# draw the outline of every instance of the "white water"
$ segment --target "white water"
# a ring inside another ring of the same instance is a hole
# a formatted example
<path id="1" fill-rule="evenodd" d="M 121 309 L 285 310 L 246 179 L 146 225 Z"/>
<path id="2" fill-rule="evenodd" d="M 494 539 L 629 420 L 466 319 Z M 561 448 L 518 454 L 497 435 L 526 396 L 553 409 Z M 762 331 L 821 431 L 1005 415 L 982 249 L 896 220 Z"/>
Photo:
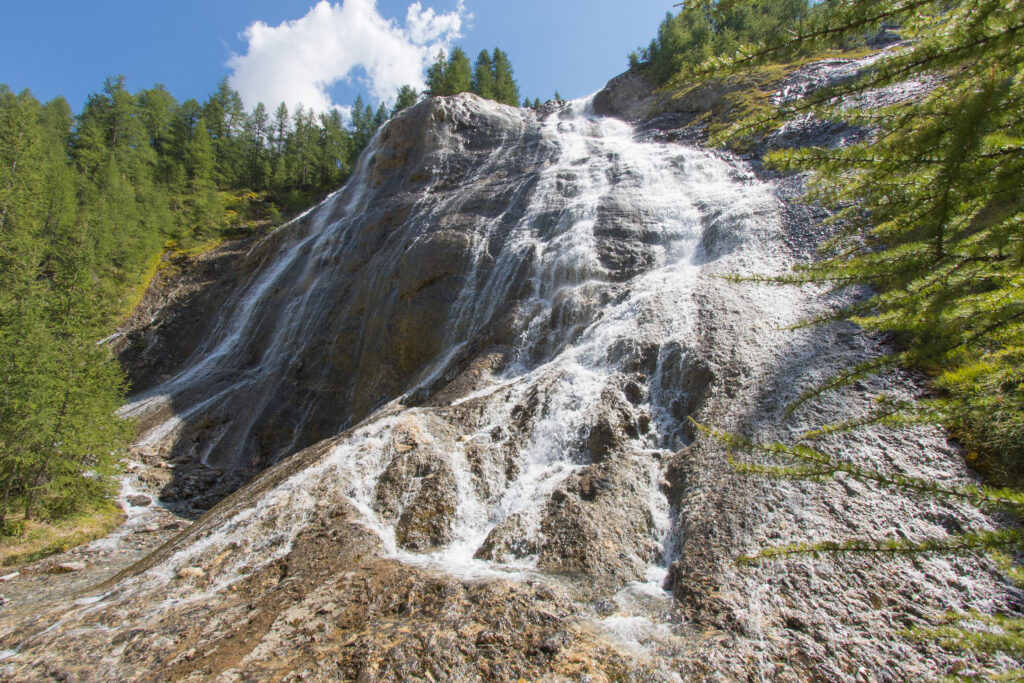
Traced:
<path id="1" fill-rule="evenodd" d="M 481 329 L 507 297 L 520 264 L 530 262 L 531 296 L 520 305 L 522 338 L 510 366 L 478 390 L 454 403 L 483 402 L 482 428 L 450 443 L 430 432 L 429 411 L 413 409 L 396 418 L 401 396 L 336 444 L 319 464 L 298 473 L 182 550 L 154 572 L 167 579 L 182 567 L 201 563 L 232 549 L 229 559 L 217 567 L 215 580 L 192 598 L 218 590 L 285 554 L 317 505 L 340 494 L 354 504 L 395 557 L 465 575 L 534 571 L 535 554 L 503 563 L 473 559 L 491 530 L 513 517 L 520 520 L 526 537 L 543 542 L 539 527 L 548 500 L 565 478 L 587 466 L 588 460 L 577 451 L 578 435 L 595 421 L 603 392 L 621 382 L 620 361 L 608 352 L 618 344 L 639 340 L 690 347 L 696 310 L 692 293 L 704 270 L 718 258 L 701 241 L 710 214 L 730 226 L 729 241 L 756 243 L 758 233 L 772 227 L 775 205 L 769 187 L 755 181 L 731 163 L 705 152 L 676 145 L 637 141 L 629 124 L 593 116 L 585 99 L 543 122 L 543 138 L 558 151 L 543 170 L 527 209 L 484 283 L 477 279 L 478 263 L 458 296 L 447 350 L 423 372 L 417 386 L 427 386 L 443 373 L 466 341 L 453 335 Z M 405 551 L 395 542 L 394 525 L 373 512 L 377 483 L 394 456 L 391 435 L 401 419 L 418 421 L 428 442 L 447 454 L 456 484 L 457 507 L 450 543 L 427 553 Z M 216 368 L 257 326 L 262 297 L 308 252 L 316 253 L 337 240 L 345 219 L 328 225 L 329 205 L 314 215 L 307 233 L 289 241 L 244 294 L 233 318 L 222 323 L 223 332 L 204 357 L 165 386 L 127 406 L 125 414 L 139 414 Z M 655 553 L 645 579 L 625 588 L 629 595 L 661 599 L 661 586 L 676 543 L 669 505 L 657 485 L 663 475 L 660 458 L 678 444 L 678 422 L 659 404 L 661 372 L 652 377 L 649 396 L 638 408 L 653 414 L 651 429 L 626 445 L 642 459 Z M 654 234 L 653 263 L 626 283 L 611 283 L 599 257 L 594 229 L 602 206 L 609 201 L 643 215 L 642 226 Z M 513 407 L 527 402 L 532 391 L 543 403 L 515 454 L 515 475 L 507 479 L 501 471 L 471 472 L 467 447 L 492 442 L 491 429 L 510 425 Z M 291 303 L 262 362 L 274 366 L 287 354 L 295 331 L 316 322 L 307 296 Z M 197 401 L 185 415 L 174 415 L 142 437 L 142 443 L 156 443 L 230 390 L 230 386 Z M 484 244 L 496 220 L 479 224 L 474 258 L 486 259 Z M 359 177 L 356 188 L 330 198 L 351 197 L 344 217 L 361 211 Z M 730 271 L 742 270 L 753 257 L 750 249 L 728 265 Z M 558 308 L 569 324 L 549 325 Z M 544 225 L 543 217 L 557 215 L 555 226 Z"/>

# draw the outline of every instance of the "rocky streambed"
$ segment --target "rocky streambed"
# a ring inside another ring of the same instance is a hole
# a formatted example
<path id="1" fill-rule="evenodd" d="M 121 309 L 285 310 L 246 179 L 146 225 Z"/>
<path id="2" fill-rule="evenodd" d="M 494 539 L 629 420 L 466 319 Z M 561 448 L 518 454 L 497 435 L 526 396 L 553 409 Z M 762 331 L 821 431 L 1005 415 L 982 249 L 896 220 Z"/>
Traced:
<path id="1" fill-rule="evenodd" d="M 786 419 L 785 404 L 838 368 L 881 352 L 884 342 L 841 324 L 792 332 L 783 328 L 838 304 L 837 295 L 736 283 L 723 275 L 783 272 L 828 236 L 817 214 L 794 203 L 801 179 L 772 177 L 750 161 L 700 148 L 686 106 L 638 96 L 646 86 L 626 76 L 596 98 L 536 112 L 509 108 L 468 95 L 431 99 L 399 115 L 380 130 L 350 182 L 309 214 L 277 230 L 239 256 L 208 329 L 180 346 L 181 361 L 148 385 L 124 411 L 142 422 L 139 451 L 174 461 L 194 484 L 167 483 L 180 504 L 208 505 L 200 490 L 251 480 L 145 559 L 83 595 L 72 608 L 11 621 L 2 639 L 4 675 L 14 680 L 639 680 L 908 680 L 972 670 L 973 662 L 902 634 L 948 611 L 1010 605 L 1013 595 L 992 563 L 974 558 L 798 558 L 749 567 L 734 558 L 770 545 L 854 537 L 924 538 L 994 524 L 966 506 L 913 497 L 846 479 L 820 483 L 767 480 L 736 473 L 722 444 L 694 430 L 694 421 L 768 440 L 867 411 L 875 393 L 908 397 L 919 390 L 913 378 L 895 372 L 829 396 Z M 952 482 L 974 479 L 938 429 L 920 427 L 833 436 L 831 445 L 856 463 Z"/>

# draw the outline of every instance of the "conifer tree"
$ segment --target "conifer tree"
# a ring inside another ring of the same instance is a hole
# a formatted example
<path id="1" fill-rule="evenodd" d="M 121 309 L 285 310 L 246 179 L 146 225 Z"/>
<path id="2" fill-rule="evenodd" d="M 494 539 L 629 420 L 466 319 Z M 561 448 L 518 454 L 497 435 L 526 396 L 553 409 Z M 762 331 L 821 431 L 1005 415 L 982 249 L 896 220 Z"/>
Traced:
<path id="1" fill-rule="evenodd" d="M 28 519 L 41 507 L 57 515 L 107 494 L 116 449 L 125 442 L 128 427 L 112 413 L 122 398 L 121 373 L 95 339 L 104 322 L 103 293 L 104 270 L 95 259 L 96 246 L 104 243 L 76 212 L 76 189 L 65 148 L 71 128 L 66 103 L 57 100 L 42 108 L 28 92 L 15 96 L 0 87 L 0 242 L 0 506 L 0 523 L 18 502 Z M 116 81 L 107 83 L 106 97 L 93 101 L 94 133 L 115 168 L 116 132 L 127 138 L 131 129 L 124 98 Z"/>
<path id="2" fill-rule="evenodd" d="M 656 83 L 665 83 L 673 77 L 715 56 L 730 55 L 742 45 L 762 42 L 783 35 L 811 15 L 811 3 L 806 0 L 779 0 L 771 2 L 713 2 L 709 0 L 686 2 L 684 10 L 674 16 L 670 11 L 660 25 L 656 36 L 647 47 L 638 49 L 628 56 L 631 70 L 643 66 Z"/>
<path id="3" fill-rule="evenodd" d="M 346 172 L 345 161 L 350 143 L 350 135 L 343 125 L 340 113 L 336 109 L 328 113 L 319 114 L 320 130 L 320 171 L 319 186 L 324 187 L 333 187 L 339 184 Z"/>
<path id="4" fill-rule="evenodd" d="M 713 77 L 862 40 L 863 35 L 897 25 L 906 45 L 881 55 L 871 69 L 736 124 L 720 136 L 723 141 L 765 132 L 793 117 L 807 115 L 873 131 L 866 141 L 839 149 L 815 148 L 773 151 L 766 161 L 777 169 L 813 172 L 807 199 L 829 208 L 841 232 L 825 246 L 824 258 L 781 278 L 765 278 L 776 284 L 824 283 L 836 289 L 867 284 L 874 294 L 850 304 L 821 322 L 844 319 L 896 337 L 893 351 L 846 369 L 806 392 L 789 410 L 794 410 L 828 392 L 899 365 L 924 370 L 933 380 L 934 394 L 917 401 L 894 402 L 879 396 L 877 411 L 852 423 L 816 426 L 794 443 L 760 444 L 732 435 L 718 434 L 734 451 L 789 459 L 782 467 L 744 460 L 739 468 L 772 476 L 825 478 L 841 473 L 881 485 L 968 501 L 1016 521 L 1008 529 L 974 530 L 922 542 L 859 540 L 763 550 L 761 558 L 805 552 L 1000 552 L 1009 555 L 1024 552 L 1024 495 L 1019 491 L 1024 477 L 1024 202 L 1020 190 L 1024 182 L 1024 53 L 1020 48 L 1024 22 L 1024 5 L 991 0 L 948 3 L 875 1 L 827 4 L 789 34 L 706 63 L 696 73 Z M 923 422 L 944 424 L 996 483 L 1013 485 L 1014 490 L 971 487 L 956 489 L 938 482 L 876 472 L 847 461 L 817 444 L 818 437 L 871 424 L 905 425 Z M 973 649 L 1023 651 L 1020 620 L 985 616 L 992 638 L 975 637 L 960 629 L 957 641 Z M 914 79 L 927 83 L 926 91 L 896 105 L 869 107 L 863 94 Z M 688 7 L 683 13 L 706 13 L 706 5 Z M 949 630 L 932 633 L 949 640 Z"/>
<path id="5" fill-rule="evenodd" d="M 487 99 L 495 99 L 495 76 L 493 64 L 489 52 L 485 49 L 478 54 L 474 67 L 472 85 L 472 92 Z"/>
<path id="6" fill-rule="evenodd" d="M 454 47 L 451 53 L 444 70 L 442 90 L 441 95 L 453 95 L 472 90 L 472 70 L 468 56 L 461 47 Z"/>
<path id="7" fill-rule="evenodd" d="M 514 78 L 512 66 L 507 54 L 499 48 L 494 48 L 492 58 L 494 77 L 494 99 L 510 106 L 518 106 L 519 100 L 519 88 Z"/>
<path id="8" fill-rule="evenodd" d="M 399 112 L 416 104 L 419 99 L 419 94 L 411 85 L 403 85 L 397 93 L 396 100 L 391 112 L 392 117 Z"/>
<path id="9" fill-rule="evenodd" d="M 247 119 L 240 95 L 231 88 L 225 77 L 218 84 L 217 88 L 202 106 L 202 114 L 214 144 L 217 178 L 218 184 L 229 184 L 236 181 L 245 184 L 250 174 L 249 164 L 244 163 L 246 141 L 244 134 Z"/>
<path id="10" fill-rule="evenodd" d="M 261 189 L 266 176 L 266 166 L 268 166 L 265 151 L 269 129 L 269 118 L 264 104 L 259 101 L 247 119 L 245 127 L 245 135 L 247 150 L 248 186 L 254 189 Z"/>
<path id="11" fill-rule="evenodd" d="M 447 66 L 447 60 L 443 51 L 439 50 L 433 62 L 427 71 L 427 96 L 437 96 L 445 94 L 445 73 Z"/>

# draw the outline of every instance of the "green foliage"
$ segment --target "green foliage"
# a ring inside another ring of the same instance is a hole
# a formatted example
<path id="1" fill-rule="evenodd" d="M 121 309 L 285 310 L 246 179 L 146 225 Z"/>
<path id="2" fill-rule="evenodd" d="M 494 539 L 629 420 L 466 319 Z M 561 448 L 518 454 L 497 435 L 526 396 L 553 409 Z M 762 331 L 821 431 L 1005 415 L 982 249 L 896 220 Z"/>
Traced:
<path id="1" fill-rule="evenodd" d="M 494 79 L 494 99 L 510 106 L 518 106 L 519 100 L 519 90 L 513 74 L 513 69 L 508 54 L 496 47 L 493 52 L 492 60 Z"/>
<path id="2" fill-rule="evenodd" d="M 766 549 L 745 561 L 803 553 L 864 552 L 987 552 L 1019 556 L 1024 549 L 1024 494 L 1024 293 L 1024 93 L 1024 51 L 1020 49 L 1024 18 L 1024 4 L 994 0 L 967 0 L 953 3 L 918 0 L 874 0 L 866 2 L 828 2 L 810 14 L 790 32 L 691 69 L 691 75 L 716 79 L 850 44 L 887 27 L 898 26 L 905 44 L 884 54 L 861 74 L 773 108 L 756 111 L 716 136 L 721 142 L 761 135 L 795 116 L 807 115 L 872 132 L 864 142 L 845 147 L 778 150 L 769 154 L 766 163 L 782 171 L 811 172 L 807 200 L 828 208 L 839 233 L 823 248 L 823 258 L 780 278 L 757 278 L 774 284 L 822 283 L 834 289 L 865 284 L 874 294 L 816 322 L 846 320 L 896 339 L 893 352 L 845 369 L 802 395 L 790 410 L 831 391 L 895 366 L 918 368 L 932 377 L 933 394 L 917 401 L 894 404 L 881 397 L 877 410 L 851 423 L 821 426 L 789 444 L 756 444 L 731 435 L 715 433 L 731 450 L 759 455 L 775 465 L 745 459 L 735 464 L 741 471 L 773 477 L 822 479 L 841 475 L 939 498 L 959 498 L 1013 521 L 1009 527 L 913 542 L 858 539 Z M 817 437 L 873 424 L 900 425 L 924 422 L 945 424 L 994 483 L 1012 488 L 950 487 L 935 482 L 861 468 L 809 444 Z M 1019 655 L 1024 649 L 1020 619 L 996 615 L 970 615 L 927 633 L 954 648 Z M 917 80 L 924 85 L 896 104 L 870 107 L 867 93 Z M 689 21 L 700 22 L 702 11 L 688 6 Z"/>
<path id="3" fill-rule="evenodd" d="M 111 495 L 118 454 L 130 440 L 132 425 L 114 416 L 124 396 L 124 377 L 102 340 L 137 298 L 167 245 L 186 251 L 213 244 L 263 216 L 279 222 L 282 212 L 303 210 L 320 194 L 341 184 L 390 110 L 383 104 L 375 111 L 358 99 L 353 109 L 353 126 L 345 127 L 338 111 L 316 114 L 300 107 L 291 117 L 282 103 L 271 117 L 262 103 L 246 115 L 238 95 L 223 80 L 206 102 L 177 102 L 161 85 L 132 94 L 121 77 L 107 79 L 100 91 L 91 95 L 77 117 L 61 98 L 42 105 L 27 91 L 17 95 L 0 85 L 0 525 L 17 509 L 28 519 L 38 516 L 63 519 Z M 417 94 L 407 87 L 398 98 L 407 105 Z"/>
<path id="4" fill-rule="evenodd" d="M 395 103 L 392 109 L 391 116 L 395 116 L 399 112 L 416 104 L 419 100 L 419 94 L 411 85 L 403 85 L 399 90 L 396 97 Z"/>
<path id="5" fill-rule="evenodd" d="M 766 160 L 778 169 L 815 171 L 807 199 L 829 207 L 842 231 L 827 246 L 826 258 L 797 270 L 795 279 L 840 287 L 867 283 L 878 293 L 868 301 L 842 311 L 844 316 L 867 329 L 894 334 L 901 349 L 835 377 L 801 398 L 806 401 L 822 390 L 837 388 L 896 363 L 921 368 L 932 375 L 938 395 L 909 411 L 927 410 L 930 416 L 948 426 L 973 455 L 989 463 L 997 477 L 1020 484 L 1024 475 L 1024 234 L 1024 206 L 1019 191 L 1024 173 L 1024 122 L 1019 105 L 1024 97 L 1018 39 L 1024 10 L 994 2 L 966 2 L 953 7 L 916 2 L 910 10 L 893 3 L 859 3 L 807 23 L 805 40 L 820 41 L 822 35 L 844 36 L 839 27 L 851 25 L 860 33 L 884 21 L 900 20 L 911 45 L 878 62 L 870 72 L 733 127 L 725 136 L 753 129 L 766 130 L 790 116 L 805 113 L 877 131 L 872 141 L 837 150 L 819 148 L 775 151 Z M 842 105 L 858 93 L 896 83 L 918 74 L 937 75 L 929 91 L 912 101 L 870 110 Z M 784 43 L 730 62 L 729 69 L 786 54 Z"/>
<path id="6" fill-rule="evenodd" d="M 483 49 L 477 57 L 475 64 L 471 67 L 468 57 L 460 47 L 455 47 L 446 59 L 444 52 L 439 52 L 433 64 L 428 68 L 427 79 L 428 85 L 427 96 L 453 95 L 463 92 L 472 92 L 482 97 L 498 101 L 513 106 L 519 106 L 519 89 L 514 77 L 512 65 L 508 55 L 498 47 L 491 53 Z"/>
<path id="7" fill-rule="evenodd" d="M 485 49 L 480 52 L 476 60 L 474 67 L 472 86 L 472 91 L 482 97 L 489 99 L 495 99 L 496 91 L 496 82 L 493 63 L 489 52 Z"/>
<path id="8" fill-rule="evenodd" d="M 659 27 L 657 37 L 646 47 L 642 47 L 629 54 L 629 69 L 643 69 L 657 84 L 666 83 L 674 77 L 686 74 L 695 67 L 713 56 L 732 55 L 741 46 L 773 39 L 800 25 L 811 13 L 811 3 L 806 0 L 753 0 L 742 2 L 691 0 L 678 15 L 668 13 Z"/>
<path id="9" fill-rule="evenodd" d="M 459 47 L 454 47 L 448 59 L 444 74 L 443 91 L 439 94 L 450 95 L 470 91 L 472 87 L 473 73 L 469 59 L 465 52 Z"/>
<path id="10" fill-rule="evenodd" d="M 133 98 L 124 91 L 120 80 L 108 81 L 103 95 L 91 98 L 84 123 L 93 149 L 79 139 L 79 149 L 88 152 L 88 173 L 98 181 L 93 186 L 76 173 L 67 152 L 71 121 L 66 103 L 57 100 L 42 107 L 27 91 L 17 95 L 0 86 L 0 265 L 0 525 L 15 506 L 20 506 L 27 520 L 39 512 L 60 516 L 109 495 L 118 449 L 126 445 L 131 426 L 113 415 L 121 400 L 124 377 L 104 346 L 96 345 L 107 322 L 104 296 L 139 255 L 135 252 L 144 242 L 138 222 L 129 222 L 121 243 L 109 221 L 92 220 L 88 203 L 105 204 L 109 195 L 118 194 L 123 182 L 112 171 L 141 176 L 151 158 L 134 159 L 128 149 L 131 144 L 149 145 L 145 130 L 132 111 Z M 143 186 L 144 195 L 132 201 L 141 203 L 154 196 Z"/>

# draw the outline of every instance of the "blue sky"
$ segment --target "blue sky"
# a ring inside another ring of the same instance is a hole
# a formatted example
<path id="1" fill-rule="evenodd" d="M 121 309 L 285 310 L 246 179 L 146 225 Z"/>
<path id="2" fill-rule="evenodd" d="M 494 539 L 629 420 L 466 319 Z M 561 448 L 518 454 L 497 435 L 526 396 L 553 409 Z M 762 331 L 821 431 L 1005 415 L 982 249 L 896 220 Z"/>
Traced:
<path id="1" fill-rule="evenodd" d="M 318 96 L 309 89 L 319 87 L 329 106 L 349 104 L 358 93 L 375 102 L 394 80 L 420 64 L 410 57 L 444 45 L 459 44 L 473 57 L 483 48 L 501 47 L 510 55 L 523 96 L 547 99 L 557 90 L 567 99 L 588 94 L 625 69 L 627 52 L 649 41 L 673 0 L 501 0 L 422 0 L 418 3 L 388 0 L 336 0 L 313 11 L 313 0 L 90 0 L 65 0 L 49 3 L 7 2 L 0 16 L 0 80 L 17 91 L 28 87 L 40 100 L 63 94 L 77 112 L 88 94 L 99 90 L 106 75 L 125 74 L 133 91 L 161 82 L 180 100 L 207 97 L 221 77 L 230 77 L 246 99 L 277 97 L 279 92 L 304 99 L 307 106 Z M 338 77 L 333 71 L 352 65 L 347 77 L 330 86 L 301 82 L 311 70 L 325 69 L 321 80 Z M 274 43 L 258 56 L 246 28 L 262 21 L 264 43 Z M 395 54 L 373 67 L 362 65 L 370 59 L 366 52 L 386 43 Z M 349 25 L 361 15 L 377 14 L 373 30 Z M 306 61 L 290 63 L 301 52 Z M 393 36 L 373 33 L 387 28 Z M 278 31 L 284 22 L 298 22 Z M 328 49 L 317 40 L 333 42 Z"/>

